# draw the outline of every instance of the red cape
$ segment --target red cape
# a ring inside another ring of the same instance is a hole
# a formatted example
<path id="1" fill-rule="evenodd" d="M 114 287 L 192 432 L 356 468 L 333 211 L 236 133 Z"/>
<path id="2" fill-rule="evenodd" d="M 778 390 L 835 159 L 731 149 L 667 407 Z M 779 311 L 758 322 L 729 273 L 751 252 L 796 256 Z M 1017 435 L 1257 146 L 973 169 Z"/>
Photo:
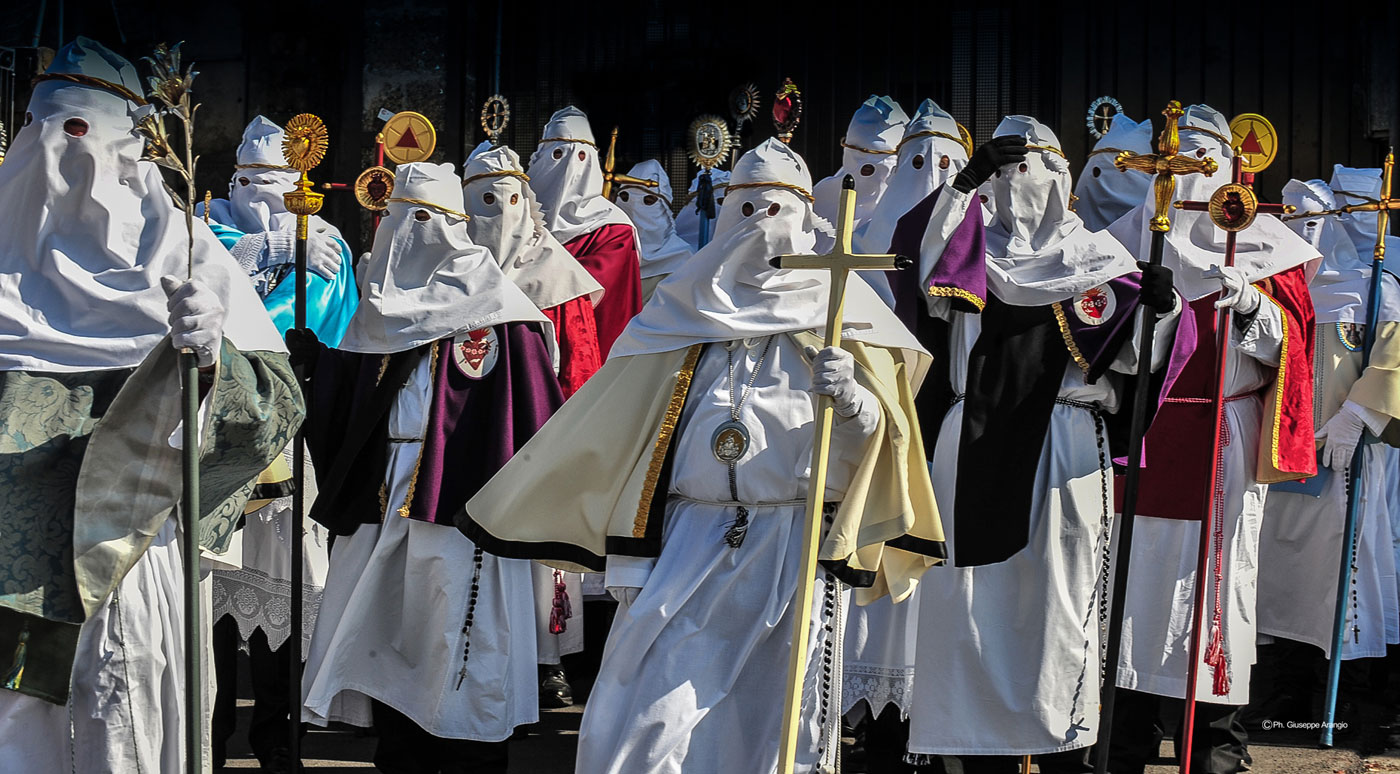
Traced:
<path id="1" fill-rule="evenodd" d="M 602 356 L 599 350 L 597 326 L 594 309 L 588 296 L 582 296 L 542 311 L 554 324 L 560 356 L 559 381 L 565 398 L 571 397 L 602 365 Z"/>
<path id="2" fill-rule="evenodd" d="M 605 295 L 594 308 L 599 349 L 605 361 L 615 341 L 632 318 L 640 311 L 642 304 L 641 292 L 640 263 L 634 228 L 626 224 L 609 224 L 569 241 L 564 246 L 604 288 Z"/>
<path id="3" fill-rule="evenodd" d="M 1137 515 L 1198 521 L 1207 515 L 1212 489 L 1213 398 L 1216 369 L 1214 294 L 1191 303 L 1197 322 L 1198 340 L 1196 349 L 1146 436 Z M 1277 377 L 1265 390 L 1264 424 L 1261 428 L 1259 463 L 1253 477 L 1262 484 L 1304 478 L 1316 474 L 1313 413 L 1314 313 L 1302 267 L 1295 267 L 1255 284 L 1265 295 L 1264 303 L 1274 303 L 1283 315 L 1285 334 Z M 1117 479 L 1120 510 L 1123 478 Z"/>

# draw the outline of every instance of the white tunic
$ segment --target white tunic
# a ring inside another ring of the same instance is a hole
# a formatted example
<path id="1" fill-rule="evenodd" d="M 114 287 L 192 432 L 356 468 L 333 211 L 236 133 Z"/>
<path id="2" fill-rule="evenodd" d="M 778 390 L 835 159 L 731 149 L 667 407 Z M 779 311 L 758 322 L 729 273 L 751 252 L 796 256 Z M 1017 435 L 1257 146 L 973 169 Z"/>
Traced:
<path id="1" fill-rule="evenodd" d="M 1110 366 L 1110 373 L 1088 385 L 1079 366 L 1069 362 L 1057 398 L 1084 405 L 1055 404 L 1052 409 L 1034 485 L 1028 546 L 1004 562 L 980 567 L 955 567 L 957 540 L 949 528 L 955 519 L 944 518 L 950 547 L 950 564 L 927 571 L 920 586 L 919 631 L 909 747 L 913 755 L 1023 755 L 1051 753 L 1093 745 L 1097 736 L 1102 640 L 1106 635 L 1105 556 L 1112 505 L 1112 485 L 1106 431 L 1086 404 L 1110 414 L 1118 409 L 1123 375 L 1137 372 L 1136 330 Z M 957 462 L 964 405 L 960 400 L 943 417 L 932 466 L 934 488 L 942 514 L 953 514 L 956 496 Z M 968 359 L 980 331 L 980 317 L 960 313 L 951 315 L 950 374 L 956 394 L 966 390 Z M 1158 323 L 1153 360 L 1159 369 L 1169 357 L 1175 319 Z"/>
<path id="2" fill-rule="evenodd" d="M 710 344 L 696 369 L 676 437 L 661 555 L 655 560 L 610 561 L 609 584 L 641 586 L 636 602 L 618 612 L 582 722 L 576 771 L 580 774 L 713 774 L 773 772 L 776 765 L 793 618 L 792 602 L 800 567 L 802 517 L 813 441 L 811 371 L 795 344 L 786 335 L 777 335 L 739 416 L 751 433 L 750 446 L 735 468 L 739 501 L 749 509 L 747 533 L 739 547 L 731 548 L 724 540 L 738 513 L 729 489 L 728 467 L 714 457 L 710 441 L 717 426 L 730 419 L 725 344 Z M 817 720 L 834 725 L 840 708 L 818 700 L 835 689 L 818 670 L 824 650 L 837 644 L 826 636 L 826 615 L 827 583 L 819 571 L 814 610 L 809 613 L 813 635 L 804 706 L 805 727 L 798 754 L 799 771 L 812 771 L 817 762 Z M 835 424 L 826 501 L 840 500 L 854 463 L 841 453 L 876 428 L 875 398 L 865 393 L 865 412 Z M 736 396 L 741 393 L 764 346 L 762 338 L 734 351 Z"/>
<path id="3" fill-rule="evenodd" d="M 246 516 L 244 527 L 236 532 L 226 555 L 242 566 L 238 569 L 215 569 L 213 576 L 213 620 L 229 615 L 235 620 L 242 640 L 246 643 L 256 629 L 262 629 L 272 650 L 279 650 L 290 634 L 290 585 L 292 497 L 282 497 Z M 327 530 L 304 516 L 302 589 L 303 609 L 301 654 L 304 659 L 308 651 L 328 568 Z M 305 509 L 309 512 L 315 496 L 314 472 L 307 454 Z M 290 445 L 284 453 L 289 469 L 292 463 Z"/>
<path id="4" fill-rule="evenodd" d="M 538 720 L 534 608 L 529 562 L 484 554 L 471 632 L 463 634 L 472 583 L 475 545 L 450 524 L 435 524 L 399 517 L 395 511 L 406 498 L 427 425 L 432 389 L 428 358 L 424 357 L 399 395 L 389 417 L 389 437 L 420 441 L 391 444 L 386 474 L 388 511 L 379 525 L 362 524 L 352 536 L 337 541 L 305 672 L 303 720 L 322 726 L 333 720 L 366 727 L 372 724 L 371 699 L 390 705 L 436 737 L 493 742 L 507 740 L 515 727 Z M 465 681 L 458 686 L 465 642 L 469 638 L 470 654 Z"/>
<path id="5" fill-rule="evenodd" d="M 1215 696 L 1213 670 L 1202 662 L 1198 674 L 1196 701 L 1234 705 L 1247 704 L 1251 667 L 1255 661 L 1257 578 L 1259 562 L 1259 537 L 1267 486 L 1255 481 L 1263 408 L 1259 390 L 1275 380 L 1283 335 L 1282 320 L 1277 306 L 1264 299 L 1249 328 L 1232 325 L 1224 395 L 1247 397 L 1225 403 L 1226 430 L 1221 465 L 1223 476 L 1223 576 L 1222 583 L 1223 633 L 1230 680 L 1228 695 Z M 1187 633 L 1194 604 L 1200 521 L 1139 517 L 1135 522 L 1117 686 L 1174 698 L 1185 698 L 1190 645 Z M 1206 610 L 1201 612 L 1200 651 L 1204 660 L 1215 597 L 1213 592 L 1215 565 L 1213 550 L 1206 571 Z M 1145 452 L 1151 466 L 1151 448 Z"/>
<path id="6" fill-rule="evenodd" d="M 72 694 L 66 707 L 14 692 L 0 690 L 0 770 L 20 772 L 73 772 L 77 774 L 110 774 L 114 772 L 143 772 L 175 774 L 184 770 L 184 641 L 183 618 L 184 578 L 176 518 L 172 516 L 103 606 L 81 627 L 72 677 Z M 204 771 L 211 770 L 206 719 Z M 209 634 L 207 625 L 203 639 L 207 671 Z M 206 680 L 205 707 L 212 695 Z M 208 605 L 207 587 L 201 605 Z"/>

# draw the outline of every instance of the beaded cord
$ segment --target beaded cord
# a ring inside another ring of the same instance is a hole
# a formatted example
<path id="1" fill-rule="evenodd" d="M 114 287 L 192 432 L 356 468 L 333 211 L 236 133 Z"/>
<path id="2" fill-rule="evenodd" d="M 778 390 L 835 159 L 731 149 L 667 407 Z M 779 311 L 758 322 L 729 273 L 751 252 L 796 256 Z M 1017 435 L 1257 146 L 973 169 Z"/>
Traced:
<path id="1" fill-rule="evenodd" d="M 467 675 L 467 665 L 470 654 L 470 638 L 473 627 L 475 611 L 479 595 L 480 577 L 483 561 L 483 549 L 479 546 L 474 549 L 473 562 L 473 570 L 468 607 L 461 632 L 463 636 L 463 653 L 462 664 L 454 690 L 460 690 L 461 686 Z"/>

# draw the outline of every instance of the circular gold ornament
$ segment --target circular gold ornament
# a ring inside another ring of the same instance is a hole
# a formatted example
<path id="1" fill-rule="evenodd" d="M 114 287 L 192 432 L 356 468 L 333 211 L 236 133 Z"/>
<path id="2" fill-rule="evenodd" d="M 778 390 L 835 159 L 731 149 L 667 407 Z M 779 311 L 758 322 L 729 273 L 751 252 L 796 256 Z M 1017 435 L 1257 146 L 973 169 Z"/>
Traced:
<path id="1" fill-rule="evenodd" d="M 508 100 L 500 94 L 494 94 L 487 98 L 480 113 L 480 123 L 490 142 L 494 145 L 499 144 L 500 138 L 511 118 L 511 112 Z"/>
<path id="2" fill-rule="evenodd" d="M 385 157 L 397 164 L 401 164 L 424 161 L 431 157 L 436 145 L 436 133 L 432 124 L 424 115 L 411 111 L 402 111 L 391 117 L 385 124 L 382 131 Z"/>
<path id="3" fill-rule="evenodd" d="M 1242 168 L 1244 172 L 1257 173 L 1265 169 L 1275 160 L 1278 149 L 1278 141 L 1277 134 L 1272 124 L 1260 114 L 1244 113 L 1233 118 L 1230 123 L 1233 147 L 1242 159 Z"/>
<path id="4" fill-rule="evenodd" d="M 294 116 L 287 124 L 284 131 L 283 152 L 288 165 L 301 172 L 305 173 L 319 165 L 323 159 L 328 147 L 328 131 L 323 121 L 313 114 L 304 113 Z"/>
<path id="5" fill-rule="evenodd" d="M 689 143 L 688 154 L 693 163 L 705 170 L 711 169 L 723 163 L 730 150 L 731 135 L 724 119 L 713 115 L 701 115 L 694 120 L 688 130 Z"/>
<path id="6" fill-rule="evenodd" d="M 735 88 L 731 93 L 729 99 L 730 111 L 738 125 L 755 119 L 760 109 L 761 96 L 757 87 L 752 83 L 747 83 Z"/>
<path id="7" fill-rule="evenodd" d="M 1246 229 L 1254 222 L 1258 208 L 1258 199 L 1249 187 L 1235 183 L 1229 183 L 1218 189 L 1212 196 L 1208 204 L 1208 212 L 1213 222 L 1222 230 L 1236 232 Z"/>
<path id="8" fill-rule="evenodd" d="M 382 212 L 387 209 L 387 203 L 393 192 L 395 184 L 395 174 L 390 170 L 381 166 L 373 166 L 363 171 L 356 179 L 353 189 L 357 202 L 363 207 L 375 212 Z"/>

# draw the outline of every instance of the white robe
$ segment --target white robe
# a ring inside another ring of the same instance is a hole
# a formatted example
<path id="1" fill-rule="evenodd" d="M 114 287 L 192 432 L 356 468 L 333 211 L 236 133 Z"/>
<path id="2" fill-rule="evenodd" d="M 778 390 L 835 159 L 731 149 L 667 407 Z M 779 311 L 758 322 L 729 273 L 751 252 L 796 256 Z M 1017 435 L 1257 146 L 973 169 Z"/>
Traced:
<path id="1" fill-rule="evenodd" d="M 1247 705 L 1251 668 L 1256 659 L 1256 613 L 1260 528 L 1268 486 L 1255 482 L 1263 408 L 1259 390 L 1274 381 L 1284 333 L 1279 308 L 1265 300 L 1248 328 L 1232 324 L 1225 388 L 1225 415 L 1229 441 L 1222 450 L 1223 494 L 1223 635 L 1231 685 L 1227 696 L 1213 695 L 1213 669 L 1202 662 L 1198 674 L 1196 699 L 1210 704 Z M 1117 686 L 1174 698 L 1185 698 L 1190 642 L 1187 632 L 1195 602 L 1195 583 L 1201 522 L 1140 516 L 1135 522 Z M 1207 589 L 1205 610 L 1200 613 L 1201 658 L 1206 653 L 1215 598 L 1212 587 Z M 1212 550 L 1205 581 L 1214 585 L 1215 560 Z M 1150 447 L 1145 452 L 1147 465 L 1152 462 Z M 1247 396 L 1237 400 L 1228 400 L 1229 396 Z"/>
<path id="2" fill-rule="evenodd" d="M 73 772 L 77 774 L 111 774 L 118 771 L 175 774 L 184 771 L 184 640 L 183 619 L 184 577 L 176 517 L 171 516 L 107 602 L 81 627 L 72 677 L 73 690 L 67 706 L 56 705 L 31 696 L 0 690 L 0 770 L 19 772 Z M 206 711 L 204 726 L 204 772 L 212 770 Z M 210 638 L 207 624 L 203 638 L 205 674 L 212 676 L 208 654 Z M 211 680 L 206 680 L 204 706 L 212 706 Z M 209 600 L 207 581 L 201 603 L 207 611 Z"/>
<path id="3" fill-rule="evenodd" d="M 803 507 L 813 441 L 811 371 L 789 336 L 778 334 L 740 415 L 752 435 L 749 449 L 735 467 L 738 497 L 750 510 L 748 532 L 739 548 L 730 548 L 724 538 L 737 513 L 729 491 L 728 467 L 714 457 L 710 441 L 717 426 L 730 419 L 725 344 L 710 344 L 696 369 L 676 438 L 661 554 L 656 561 L 610 557 L 608 585 L 641 586 L 636 601 L 618 611 L 582 722 L 576 771 L 580 774 L 715 774 L 772 772 L 776 766 L 793 619 L 792 603 L 800 566 Z M 820 571 L 810 624 L 813 633 L 804 704 L 804 730 L 798 746 L 798 771 L 813 772 L 817 759 L 818 721 L 824 713 L 827 727 L 837 727 L 836 685 L 819 678 L 822 657 L 829 647 L 839 664 L 838 638 L 828 638 L 826 626 L 839 627 L 839 609 L 829 616 L 822 607 L 840 595 Z M 840 500 L 855 462 L 841 454 L 876 426 L 874 397 L 865 393 L 865 413 L 835 423 L 826 501 Z M 736 396 L 741 393 L 764 344 L 761 337 L 734 351 Z"/>
<path id="4" fill-rule="evenodd" d="M 372 724 L 371 698 L 395 708 L 435 737 L 493 742 L 508 739 L 516 726 L 538 721 L 534 608 L 529 562 L 484 554 L 473 626 L 468 635 L 462 635 L 472 583 L 474 545 L 452 524 L 435 524 L 398 517 L 394 509 L 405 499 L 422 441 L 391 444 L 386 475 L 389 510 L 380 525 L 362 524 L 352 536 L 337 541 L 305 672 L 303 720 L 323 726 L 334 720 L 364 727 Z M 424 438 L 432 392 L 428 358 L 424 358 L 399 394 L 389 416 L 390 438 Z M 466 636 L 471 639 L 466 681 L 457 689 Z"/>
<path id="5" fill-rule="evenodd" d="M 242 641 L 247 642 L 255 630 L 262 629 L 273 652 L 281 648 L 290 634 L 290 537 L 292 518 L 292 497 L 282 497 L 246 516 L 244 527 L 236 532 L 225 556 L 238 566 L 235 570 L 217 566 L 213 574 L 213 621 L 229 614 L 235 621 Z M 309 520 L 303 515 L 303 614 L 300 653 L 305 660 L 319 608 L 329 563 L 327 532 L 324 527 Z M 306 461 L 306 481 L 308 486 L 305 509 L 309 512 L 315 496 L 314 472 L 308 455 Z M 290 469 L 292 461 L 290 445 L 283 454 Z"/>
<path id="6" fill-rule="evenodd" d="M 908 750 L 915 755 L 1031 755 L 1081 748 L 1096 743 L 1103 641 L 1106 637 L 1105 562 L 1113 493 L 1106 432 L 1085 407 L 1057 403 L 1052 409 L 1033 489 L 1029 545 L 1005 561 L 981 567 L 955 567 L 957 536 L 949 534 L 950 564 L 928 570 L 920 586 L 919 631 Z M 1117 412 L 1125 376 L 1136 372 L 1138 324 L 1104 376 L 1091 386 L 1075 363 L 1068 363 L 1057 398 L 1100 407 L 1106 413 Z M 957 463 L 964 404 L 958 400 L 943 418 L 931 468 L 941 513 L 954 512 Z M 949 367 L 955 393 L 965 392 L 970 353 L 980 331 L 980 316 L 958 313 L 951 316 Z M 1158 322 L 1153 367 L 1162 368 L 1170 354 L 1175 318 Z M 946 300 L 934 305 L 946 311 Z M 945 531 L 955 522 L 945 518 Z"/>

